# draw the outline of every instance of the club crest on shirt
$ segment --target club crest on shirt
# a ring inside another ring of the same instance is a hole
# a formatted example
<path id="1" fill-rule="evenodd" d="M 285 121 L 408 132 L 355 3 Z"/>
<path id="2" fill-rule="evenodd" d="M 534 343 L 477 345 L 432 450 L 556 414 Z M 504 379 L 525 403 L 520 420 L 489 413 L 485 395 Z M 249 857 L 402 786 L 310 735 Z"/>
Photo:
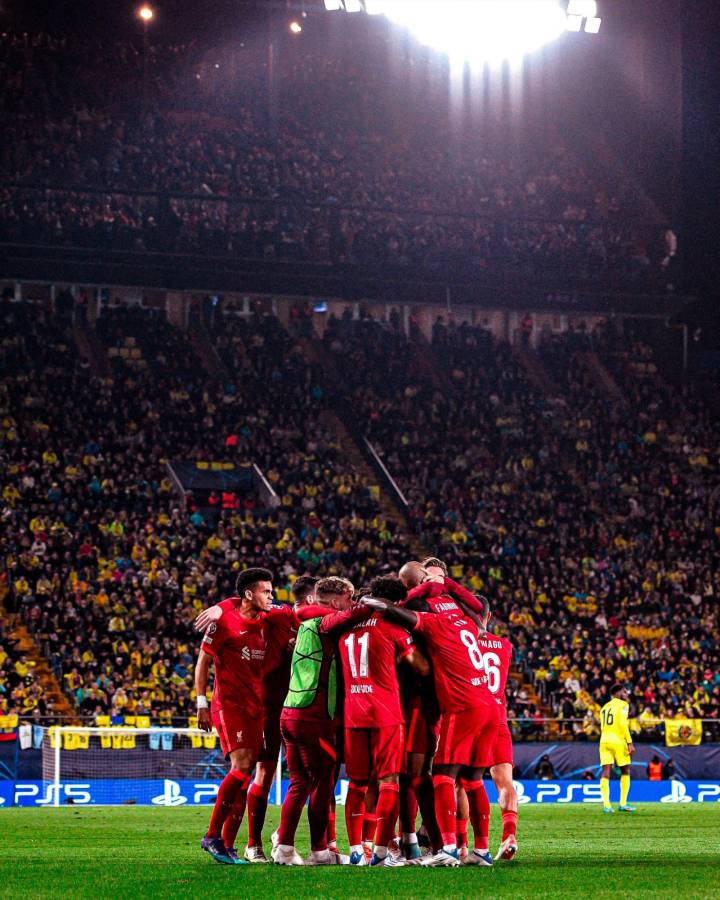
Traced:
<path id="1" fill-rule="evenodd" d="M 206 637 L 209 636 L 213 635 L 217 630 L 217 624 L 214 622 L 208 626 L 206 633 L 205 632 Z"/>

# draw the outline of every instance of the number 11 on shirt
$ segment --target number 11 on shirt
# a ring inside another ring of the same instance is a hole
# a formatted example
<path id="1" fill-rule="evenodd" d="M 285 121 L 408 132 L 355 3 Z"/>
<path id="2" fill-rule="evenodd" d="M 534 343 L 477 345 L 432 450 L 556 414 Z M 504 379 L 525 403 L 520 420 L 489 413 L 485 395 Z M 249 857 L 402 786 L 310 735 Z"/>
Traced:
<path id="1" fill-rule="evenodd" d="M 368 661 L 369 633 L 365 632 L 356 640 L 360 650 L 359 669 L 356 660 L 355 649 L 356 635 L 352 633 L 345 639 L 344 644 L 348 650 L 348 660 L 351 672 L 352 678 L 368 678 Z"/>

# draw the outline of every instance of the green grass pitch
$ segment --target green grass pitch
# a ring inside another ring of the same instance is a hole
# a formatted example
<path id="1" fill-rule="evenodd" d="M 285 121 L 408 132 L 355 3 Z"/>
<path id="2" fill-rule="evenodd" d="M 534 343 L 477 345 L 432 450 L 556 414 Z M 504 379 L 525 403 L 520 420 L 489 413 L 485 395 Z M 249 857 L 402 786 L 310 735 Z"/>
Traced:
<path id="1" fill-rule="evenodd" d="M 645 805 L 640 806 L 636 815 L 604 815 L 598 806 L 537 806 L 521 809 L 519 833 L 520 852 L 516 861 L 489 869 L 424 870 L 413 868 L 388 870 L 352 869 L 348 867 L 293 869 L 275 866 L 219 866 L 198 849 L 208 818 L 210 808 L 114 808 L 8 809 L 0 811 L 0 897 L 107 898 L 230 896 L 266 898 L 279 897 L 423 897 L 452 898 L 481 895 L 485 897 L 720 897 L 720 805 Z M 269 808 L 266 842 L 277 820 L 277 808 Z M 499 817 L 494 810 L 491 848 L 497 847 Z M 297 841 L 301 853 L 308 852 L 306 823 Z"/>

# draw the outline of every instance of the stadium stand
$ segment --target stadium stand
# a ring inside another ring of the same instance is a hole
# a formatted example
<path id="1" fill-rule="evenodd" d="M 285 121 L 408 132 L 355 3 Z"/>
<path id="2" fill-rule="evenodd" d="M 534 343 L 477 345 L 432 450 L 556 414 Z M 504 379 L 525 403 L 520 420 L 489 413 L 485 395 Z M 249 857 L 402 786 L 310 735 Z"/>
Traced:
<path id="1" fill-rule="evenodd" d="M 445 140 L 446 129 L 426 127 L 431 114 L 442 124 L 448 115 L 439 96 L 417 105 L 412 84 L 390 94 L 385 62 L 366 67 L 363 46 L 308 51 L 288 45 L 278 63 L 273 90 L 278 113 L 269 121 L 264 45 L 247 44 L 240 65 L 235 49 L 209 49 L 201 59 L 197 46 L 152 45 L 149 84 L 143 82 L 135 48 L 123 42 L 112 48 L 5 33 L 0 41 L 0 69 L 6 87 L 2 110 L 12 140 L 0 161 L 0 236 L 6 241 L 140 251 L 160 250 L 332 264 L 336 266 L 481 278 L 496 275 L 597 288 L 601 283 L 661 288 L 673 278 L 663 229 L 643 218 L 643 207 L 630 185 L 583 162 L 556 133 L 540 133 L 522 149 L 509 152 L 504 136 L 487 124 L 456 142 Z M 138 115 L 129 99 L 152 101 L 153 115 Z"/>

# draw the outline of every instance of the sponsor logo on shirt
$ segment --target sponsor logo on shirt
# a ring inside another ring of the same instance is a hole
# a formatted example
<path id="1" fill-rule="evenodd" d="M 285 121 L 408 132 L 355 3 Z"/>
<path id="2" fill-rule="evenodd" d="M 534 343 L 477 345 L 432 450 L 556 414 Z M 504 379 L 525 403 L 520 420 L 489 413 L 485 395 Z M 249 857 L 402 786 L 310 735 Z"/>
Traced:
<path id="1" fill-rule="evenodd" d="M 373 694 L 373 686 L 368 684 L 352 684 L 351 687 L 351 694 Z"/>

